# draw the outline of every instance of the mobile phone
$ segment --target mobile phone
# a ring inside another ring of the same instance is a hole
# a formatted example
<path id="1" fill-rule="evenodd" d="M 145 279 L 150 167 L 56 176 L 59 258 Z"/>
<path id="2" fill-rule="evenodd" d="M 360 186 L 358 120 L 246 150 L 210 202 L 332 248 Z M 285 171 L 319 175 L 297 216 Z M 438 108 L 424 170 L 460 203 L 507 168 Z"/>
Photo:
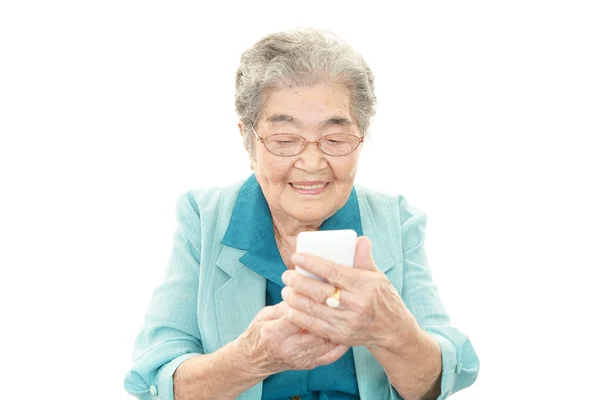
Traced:
<path id="1" fill-rule="evenodd" d="M 296 248 L 296 252 L 308 253 L 313 254 L 339 264 L 352 268 L 354 263 L 357 235 L 354 230 L 348 229 L 346 230 L 308 231 L 299 233 L 297 237 Z M 301 268 L 296 266 L 295 270 L 299 273 L 305 276 L 323 281 L 325 280 Z"/>

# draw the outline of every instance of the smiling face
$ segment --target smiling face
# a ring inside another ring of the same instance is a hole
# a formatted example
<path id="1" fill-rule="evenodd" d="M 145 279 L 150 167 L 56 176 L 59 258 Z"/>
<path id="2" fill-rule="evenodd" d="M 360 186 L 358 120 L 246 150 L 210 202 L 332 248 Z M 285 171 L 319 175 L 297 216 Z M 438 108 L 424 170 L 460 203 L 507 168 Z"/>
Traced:
<path id="1" fill-rule="evenodd" d="M 277 156 L 269 152 L 262 143 L 255 141 L 255 159 L 251 160 L 252 168 L 265 196 L 273 216 L 279 219 L 292 219 L 302 224 L 318 225 L 331 216 L 345 204 L 351 192 L 362 145 L 348 155 L 335 157 L 324 154 L 319 148 L 317 143 L 306 144 L 304 150 L 296 156 L 286 157 Z M 267 94 L 261 116 L 255 127 L 258 135 L 263 139 L 278 133 L 291 133 L 300 135 L 308 141 L 315 142 L 325 135 L 339 133 L 361 136 L 355 120 L 350 112 L 350 90 L 344 85 L 319 84 L 311 87 L 296 86 L 272 90 Z"/>

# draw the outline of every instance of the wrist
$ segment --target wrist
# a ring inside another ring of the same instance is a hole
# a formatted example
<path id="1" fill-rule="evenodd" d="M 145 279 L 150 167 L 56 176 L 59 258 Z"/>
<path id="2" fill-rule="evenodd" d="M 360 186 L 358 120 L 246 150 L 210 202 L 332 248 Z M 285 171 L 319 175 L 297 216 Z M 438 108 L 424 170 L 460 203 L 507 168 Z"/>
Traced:
<path id="1" fill-rule="evenodd" d="M 416 324 L 416 327 L 405 329 L 400 337 L 397 333 L 391 335 L 388 341 L 383 344 L 368 348 L 375 358 L 383 367 L 388 377 L 390 383 L 404 399 L 415 398 L 434 399 L 438 397 L 441 390 L 442 363 L 441 350 L 436 339 Z"/>
<path id="2" fill-rule="evenodd" d="M 403 355 L 415 350 L 417 348 L 423 343 L 424 337 L 427 333 L 420 327 L 412 315 L 410 315 L 409 323 L 404 322 L 399 326 L 394 325 L 380 335 L 377 341 L 370 345 L 367 345 L 367 348 L 372 351 L 379 351 L 383 350 L 392 352 L 399 355 Z"/>

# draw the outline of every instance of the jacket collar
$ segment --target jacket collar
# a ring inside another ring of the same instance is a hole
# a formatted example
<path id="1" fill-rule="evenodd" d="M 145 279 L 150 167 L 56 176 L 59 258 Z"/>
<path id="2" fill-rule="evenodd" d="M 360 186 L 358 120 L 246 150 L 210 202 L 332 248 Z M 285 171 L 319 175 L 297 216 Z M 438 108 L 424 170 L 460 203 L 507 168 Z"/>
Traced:
<path id="1" fill-rule="evenodd" d="M 254 174 L 245 181 L 240 190 L 235 204 L 228 228 L 221 243 L 230 247 L 247 251 L 238 261 L 283 287 L 281 276 L 285 269 L 275 241 L 270 210 L 261 188 Z M 344 206 L 322 224 L 321 230 L 354 229 L 359 237 L 363 234 L 358 201 L 356 191 L 353 187 L 350 195 Z M 234 274 L 236 270 L 229 271 L 225 271 Z M 239 263 L 236 267 L 240 267 Z"/>

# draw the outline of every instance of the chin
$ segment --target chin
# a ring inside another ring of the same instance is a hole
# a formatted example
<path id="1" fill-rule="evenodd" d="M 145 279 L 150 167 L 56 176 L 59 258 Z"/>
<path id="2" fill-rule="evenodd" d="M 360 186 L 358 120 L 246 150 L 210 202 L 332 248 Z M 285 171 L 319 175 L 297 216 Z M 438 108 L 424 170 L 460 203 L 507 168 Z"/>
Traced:
<path id="1" fill-rule="evenodd" d="M 292 217 L 300 221 L 307 222 L 315 222 L 319 221 L 322 222 L 328 218 L 329 218 L 331 213 L 327 210 L 318 209 L 311 209 L 310 207 L 306 207 L 302 209 L 296 209 L 292 212 L 290 214 Z"/>

